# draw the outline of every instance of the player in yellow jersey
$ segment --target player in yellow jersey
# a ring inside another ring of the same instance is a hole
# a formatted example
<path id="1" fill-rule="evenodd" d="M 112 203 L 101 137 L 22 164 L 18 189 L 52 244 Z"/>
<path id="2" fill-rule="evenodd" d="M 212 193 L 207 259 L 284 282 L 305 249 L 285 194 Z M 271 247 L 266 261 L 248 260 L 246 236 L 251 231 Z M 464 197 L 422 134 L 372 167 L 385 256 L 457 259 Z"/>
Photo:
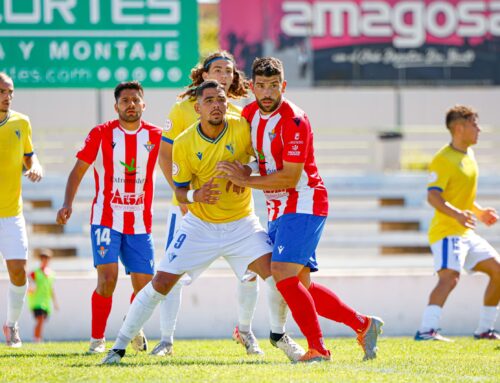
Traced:
<path id="1" fill-rule="evenodd" d="M 173 191 L 175 187 L 172 180 L 172 145 L 175 138 L 199 119 L 199 114 L 195 112 L 194 105 L 196 101 L 195 88 L 206 80 L 217 80 L 224 88 L 228 98 L 237 99 L 248 96 L 249 86 L 244 74 L 237 69 L 233 56 L 224 50 L 208 55 L 202 63 L 193 68 L 191 72 L 192 81 L 187 90 L 179 95 L 180 100 L 172 107 L 165 125 L 160 148 L 159 164 Z M 254 314 L 258 296 L 258 283 L 255 277 L 250 276 L 243 282 L 238 282 L 238 324 L 233 332 L 233 338 L 244 345 L 248 354 L 263 354 L 251 330 L 251 323 Z M 160 316 L 161 340 L 154 348 L 150 354 L 159 356 L 173 354 L 173 335 L 181 301 L 181 295 L 182 282 L 177 284 L 161 304 Z M 182 217 L 187 211 L 186 205 L 178 203 L 174 194 L 167 222 L 167 248 L 170 243 L 181 222 Z M 241 107 L 228 102 L 228 115 L 241 116 Z"/>
<path id="2" fill-rule="evenodd" d="M 434 258 L 434 266 L 438 276 L 438 282 L 430 295 L 429 302 L 424 312 L 421 325 L 415 336 L 415 340 L 431 340 L 450 341 L 438 333 L 439 323 L 443 307 L 448 296 L 458 282 L 461 269 L 482 272 L 489 276 L 489 283 L 486 289 L 478 326 L 474 334 L 475 339 L 500 339 L 494 328 L 500 299 L 500 266 L 498 254 L 488 242 L 474 233 L 476 219 L 488 226 L 495 224 L 499 218 L 494 208 L 483 208 L 475 201 L 477 185 L 478 169 L 471 146 L 476 144 L 480 130 L 478 123 L 478 114 L 470 107 L 458 105 L 448 111 L 446 117 L 446 125 L 451 134 L 451 143 L 440 149 L 434 157 L 429 168 L 428 201 L 436 210 L 429 229 L 429 240 Z"/>
<path id="3" fill-rule="evenodd" d="M 22 211 L 21 184 L 21 177 L 23 173 L 23 167 L 28 170 L 23 174 L 32 182 L 39 182 L 43 176 L 42 168 L 34 152 L 32 143 L 30 122 L 28 117 L 10 109 L 14 91 L 13 81 L 6 73 L 0 72 L 0 211 L 0 252 L 6 261 L 10 281 L 8 291 L 7 318 L 3 328 L 7 345 L 11 347 L 21 347 L 22 343 L 19 335 L 18 322 L 25 299 L 28 287 L 26 272 L 26 264 L 28 252 L 28 247 L 25 223 Z"/>
<path id="4" fill-rule="evenodd" d="M 154 279 L 137 296 L 129 310 L 113 347 L 101 364 L 119 363 L 129 342 L 152 314 L 155 308 L 185 273 L 193 280 L 218 257 L 224 257 L 240 280 L 250 269 L 264 279 L 268 288 L 271 325 L 280 321 L 278 307 L 283 306 L 284 302 L 271 275 L 270 262 L 271 243 L 267 234 L 260 224 L 253 210 L 252 195 L 249 189 L 236 186 L 229 181 L 217 178 L 216 165 L 221 160 L 248 163 L 252 152 L 249 127 L 242 118 L 226 117 L 227 101 L 223 87 L 217 81 L 206 81 L 197 88 L 197 101 L 195 107 L 200 116 L 200 122 L 193 125 L 175 140 L 173 148 L 173 178 L 176 196 L 181 203 L 188 203 L 189 212 L 187 213 L 160 263 Z M 291 360 L 296 361 L 306 352 L 284 333 L 282 342 L 287 344 L 280 347 Z"/>

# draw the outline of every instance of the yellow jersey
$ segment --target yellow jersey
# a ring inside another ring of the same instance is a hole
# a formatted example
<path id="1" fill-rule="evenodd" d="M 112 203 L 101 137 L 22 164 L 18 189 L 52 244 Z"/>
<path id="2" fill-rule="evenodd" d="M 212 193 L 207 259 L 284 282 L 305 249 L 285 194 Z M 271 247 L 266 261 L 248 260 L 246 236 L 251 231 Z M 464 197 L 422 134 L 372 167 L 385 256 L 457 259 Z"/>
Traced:
<path id="1" fill-rule="evenodd" d="M 189 98 L 184 100 L 176 102 L 170 111 L 162 133 L 162 140 L 171 144 L 172 144 L 176 137 L 199 120 L 199 114 L 195 111 L 194 106 L 196 99 Z M 238 106 L 228 103 L 227 115 L 228 114 L 234 115 L 240 118 L 242 109 Z M 172 198 L 172 204 L 176 206 L 179 205 L 174 194 Z"/>
<path id="2" fill-rule="evenodd" d="M 429 177 L 428 190 L 439 190 L 444 200 L 461 210 L 472 210 L 475 201 L 477 188 L 478 168 L 474 154 L 471 148 L 465 153 L 453 149 L 450 145 L 446 145 L 438 151 L 431 162 L 429 169 L 430 172 Z M 451 217 L 436 210 L 429 229 L 429 242 L 432 244 L 448 236 L 460 236 L 464 235 L 471 230 L 461 225 L 458 221 Z"/>
<path id="3" fill-rule="evenodd" d="M 24 156 L 29 156 L 33 155 L 32 135 L 31 125 L 28 117 L 20 113 L 11 110 L 5 119 L 0 122 L 0 205 L 0 217 L 3 218 L 16 216 L 22 213 L 22 196 L 21 198 L 23 164 Z"/>
<path id="4" fill-rule="evenodd" d="M 175 139 L 173 147 L 173 176 L 174 184 L 178 187 L 189 187 L 197 189 L 214 177 L 219 174 L 216 170 L 216 166 L 219 161 L 233 161 L 237 160 L 244 164 L 248 163 L 253 152 L 251 143 L 250 128 L 245 118 L 226 115 L 226 122 L 223 130 L 216 139 L 211 139 L 203 134 L 199 123 L 195 123 Z M 219 184 L 218 189 L 222 192 L 217 203 L 213 205 L 195 202 L 188 205 L 189 211 L 197 217 L 207 222 L 214 223 L 227 223 L 243 218 L 251 214 L 253 210 L 253 202 L 250 188 L 241 188 L 222 178 L 217 178 L 215 183 Z"/>

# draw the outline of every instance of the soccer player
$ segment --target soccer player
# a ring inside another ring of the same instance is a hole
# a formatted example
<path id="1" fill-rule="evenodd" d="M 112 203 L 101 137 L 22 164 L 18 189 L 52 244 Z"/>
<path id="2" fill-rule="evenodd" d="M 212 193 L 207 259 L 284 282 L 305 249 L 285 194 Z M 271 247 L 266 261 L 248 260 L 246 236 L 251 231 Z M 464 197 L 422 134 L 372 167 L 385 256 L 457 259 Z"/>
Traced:
<path id="1" fill-rule="evenodd" d="M 476 201 L 478 169 L 474 154 L 471 146 L 477 143 L 480 130 L 477 112 L 470 107 L 458 105 L 448 110 L 446 117 L 446 126 L 451 135 L 451 143 L 444 146 L 436 153 L 429 167 L 430 172 L 427 198 L 435 213 L 429 228 L 429 240 L 434 259 L 434 267 L 438 277 L 438 282 L 430 295 L 428 305 L 424 311 L 420 327 L 415 336 L 415 340 L 451 341 L 438 333 L 439 323 L 443 307 L 448 296 L 458 282 L 462 268 L 472 272 L 482 272 L 488 275 L 489 282 L 484 295 L 483 305 L 481 309 L 478 326 L 474 333 L 474 339 L 500 340 L 500 336 L 494 328 L 498 312 L 498 305 L 500 298 L 500 265 L 497 252 L 488 242 L 474 232 L 477 220 L 488 226 L 495 224 L 499 218 L 494 208 L 482 208 Z"/>
<path id="2" fill-rule="evenodd" d="M 180 95 L 181 100 L 174 105 L 171 110 L 165 126 L 160 147 L 159 163 L 173 191 L 175 187 L 172 178 L 172 148 L 174 139 L 191 125 L 198 121 L 199 117 L 195 110 L 194 105 L 196 101 L 196 87 L 206 80 L 217 80 L 224 88 L 228 98 L 237 99 L 248 96 L 248 83 L 243 73 L 238 70 L 231 54 L 225 51 L 220 51 L 207 56 L 202 64 L 196 66 L 191 72 L 192 83 L 189 85 L 189 89 Z M 238 281 L 238 323 L 233 332 L 233 338 L 245 347 L 248 354 L 263 354 L 258 342 L 251 329 L 251 323 L 254 314 L 258 296 L 258 283 L 255 277 L 250 277 L 242 281 Z M 184 281 L 182 281 L 174 286 L 160 306 L 161 341 L 153 349 L 150 354 L 160 356 L 173 354 L 173 335 L 181 301 L 181 288 Z M 170 243 L 181 222 L 182 217 L 187 211 L 186 204 L 178 204 L 174 193 L 167 223 L 167 248 Z M 241 108 L 229 102 L 227 111 L 229 115 L 241 116 Z M 289 310 L 285 305 L 284 310 Z"/>
<path id="3" fill-rule="evenodd" d="M 326 189 L 315 164 L 312 131 L 306 113 L 283 97 L 286 86 L 282 62 L 274 57 L 256 58 L 252 66 L 252 89 L 256 100 L 244 108 L 242 114 L 251 124 L 252 143 L 258 163 L 259 176 L 251 176 L 245 167 L 238 163 L 220 162 L 217 168 L 225 173 L 228 180 L 241 187 L 249 187 L 263 190 L 267 201 L 270 237 L 274 244 L 271 268 L 277 287 L 287 303 L 295 320 L 308 342 L 309 349 L 300 361 L 322 361 L 331 359 L 330 352 L 324 345 L 318 315 L 347 325 L 354 330 L 365 354 L 364 360 L 376 358 L 376 345 L 383 323 L 381 319 L 360 314 L 348 306 L 326 287 L 310 281 L 310 272 L 318 269 L 315 253 L 328 213 L 328 198 Z"/>
<path id="4" fill-rule="evenodd" d="M 55 275 L 53 271 L 49 267 L 50 260 L 52 256 L 52 251 L 49 249 L 42 249 L 39 254 L 40 260 L 40 266 L 31 273 L 30 274 L 30 286 L 28 292 L 28 300 L 30 308 L 33 313 L 36 322 L 34 330 L 34 342 L 42 342 L 43 338 L 43 330 L 44 324 L 50 315 L 53 307 L 58 311 L 58 306 L 53 286 Z"/>
<path id="5" fill-rule="evenodd" d="M 18 322 L 25 299 L 28 287 L 26 272 L 26 262 L 28 254 L 28 245 L 25 222 L 22 209 L 21 184 L 21 177 L 25 168 L 24 176 L 32 182 L 39 182 L 43 176 L 43 170 L 34 151 L 32 141 L 32 128 L 28 117 L 11 109 L 14 92 L 14 82 L 5 72 L 0 72 L 0 161 L 1 165 L 0 171 L 0 252 L 5 259 L 9 277 L 7 308 L 7 319 L 3 326 L 6 343 L 9 347 L 20 348 L 22 344 L 19 333 Z"/>
<path id="6" fill-rule="evenodd" d="M 143 88 L 140 83 L 133 81 L 118 84 L 114 90 L 115 104 L 118 119 L 107 122 L 92 129 L 86 139 L 83 147 L 76 155 L 77 161 L 68 178 L 63 206 L 57 213 L 57 223 L 66 224 L 72 213 L 73 202 L 81 181 L 91 164 L 94 164 L 94 175 L 96 186 L 96 192 L 91 211 L 91 237 L 93 257 L 98 276 L 96 288 L 92 296 L 92 330 L 89 353 L 100 353 L 105 351 L 105 329 L 112 305 L 112 296 L 118 279 L 118 259 L 120 258 L 126 270 L 131 276 L 131 281 L 134 292 L 131 299 L 151 280 L 154 273 L 154 247 L 151 233 L 152 219 L 152 203 L 154 190 L 155 170 L 161 137 L 161 129 L 142 120 L 141 116 L 145 108 Z M 132 343 L 137 351 L 147 351 L 147 343 L 141 331 Z"/>
<path id="7" fill-rule="evenodd" d="M 280 322 L 280 306 L 284 304 L 271 275 L 269 237 L 260 224 L 253 210 L 251 189 L 238 187 L 227 181 L 217 179 L 216 164 L 222 160 L 248 162 L 251 154 L 251 140 L 247 122 L 243 119 L 226 114 L 227 100 L 224 88 L 218 82 L 209 80 L 197 87 L 196 111 L 200 114 L 200 122 L 193 125 L 176 138 L 173 147 L 173 178 L 176 196 L 179 202 L 188 204 L 189 211 L 183 219 L 152 281 L 140 292 L 131 306 L 114 345 L 102 362 L 108 364 L 119 363 L 130 340 L 153 313 L 154 309 L 185 273 L 193 280 L 216 259 L 221 255 L 228 261 L 238 278 L 242 279 L 249 268 L 264 279 L 270 291 L 268 296 L 271 324 Z M 290 359 L 296 361 L 306 352 L 283 332 L 276 346 L 285 352 Z"/>

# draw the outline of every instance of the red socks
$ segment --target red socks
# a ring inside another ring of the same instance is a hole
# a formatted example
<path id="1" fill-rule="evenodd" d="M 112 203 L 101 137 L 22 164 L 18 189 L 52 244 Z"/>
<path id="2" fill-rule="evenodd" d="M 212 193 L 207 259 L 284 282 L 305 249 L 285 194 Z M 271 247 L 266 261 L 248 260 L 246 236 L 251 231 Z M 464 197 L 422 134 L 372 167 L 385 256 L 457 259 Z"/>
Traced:
<path id="1" fill-rule="evenodd" d="M 330 319 L 337 322 L 343 323 L 350 327 L 357 333 L 359 333 L 365 330 L 369 322 L 367 317 L 358 313 L 343 302 L 329 289 L 317 283 L 311 283 L 308 291 L 314 300 L 315 306 L 318 314 L 323 317 Z"/>
<path id="2" fill-rule="evenodd" d="M 289 307 L 293 317 L 302 332 L 307 339 L 309 348 L 312 348 L 325 355 L 328 351 L 323 344 L 322 333 L 318 320 L 314 301 L 307 289 L 303 286 L 298 277 L 294 276 L 283 280 L 275 284 L 282 295 Z"/>
<path id="3" fill-rule="evenodd" d="M 112 296 L 107 298 L 100 295 L 94 290 L 91 301 L 92 309 L 92 325 L 91 334 L 92 338 L 97 339 L 104 338 L 104 335 L 107 322 L 112 306 Z"/>

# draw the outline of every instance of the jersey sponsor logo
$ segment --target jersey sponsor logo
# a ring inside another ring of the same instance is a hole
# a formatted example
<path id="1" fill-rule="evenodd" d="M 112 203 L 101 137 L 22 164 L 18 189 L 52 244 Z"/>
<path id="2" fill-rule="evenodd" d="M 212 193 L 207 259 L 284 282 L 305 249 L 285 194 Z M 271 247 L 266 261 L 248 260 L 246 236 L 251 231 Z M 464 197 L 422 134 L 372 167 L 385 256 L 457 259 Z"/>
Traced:
<path id="1" fill-rule="evenodd" d="M 15 133 L 19 140 L 21 138 L 21 134 L 20 130 L 15 130 Z"/>
<path id="2" fill-rule="evenodd" d="M 172 162 L 172 175 L 175 176 L 179 174 L 179 166 L 174 162 Z"/>
<path id="3" fill-rule="evenodd" d="M 126 193 L 120 194 L 119 190 L 115 190 L 112 198 L 110 203 L 112 208 L 117 211 L 130 212 L 140 211 L 144 210 L 144 192 L 138 193 Z"/>
<path id="4" fill-rule="evenodd" d="M 109 250 L 104 247 L 105 246 L 100 246 L 99 250 L 97 251 L 100 256 L 102 257 L 100 258 L 104 258 L 106 254 L 108 251 Z"/>
<path id="5" fill-rule="evenodd" d="M 155 145 L 156 144 L 152 144 L 149 140 L 144 146 L 148 152 L 148 153 L 152 151 L 154 149 Z"/>
<path id="6" fill-rule="evenodd" d="M 224 147 L 233 155 L 234 155 L 234 148 L 232 143 L 229 144 Z"/>
<path id="7" fill-rule="evenodd" d="M 132 158 L 130 165 L 122 161 L 120 161 L 120 164 L 125 167 L 125 174 L 131 176 L 136 175 L 137 171 L 136 173 L 137 168 L 135 166 L 135 158 Z"/>
<path id="8" fill-rule="evenodd" d="M 290 156 L 300 156 L 301 152 L 296 150 L 291 150 L 286 153 Z"/>
<path id="9" fill-rule="evenodd" d="M 437 181 L 438 180 L 438 176 L 436 172 L 430 172 L 428 176 L 428 183 L 433 183 Z"/>
<path id="10" fill-rule="evenodd" d="M 285 247 L 281 245 L 280 244 L 277 248 L 280 255 L 283 251 L 284 251 Z"/>
<path id="11" fill-rule="evenodd" d="M 293 145 L 292 148 L 292 150 L 297 151 L 299 148 L 299 146 L 297 145 Z"/>
<path id="12" fill-rule="evenodd" d="M 135 179 L 125 178 L 120 176 L 110 177 L 109 179 L 114 183 L 123 184 L 135 184 L 139 185 L 144 184 L 146 179 L 144 178 L 140 178 L 136 177 Z"/>
<path id="13" fill-rule="evenodd" d="M 288 193 L 285 188 L 280 190 L 263 191 L 267 199 L 273 200 L 276 199 L 280 199 L 288 196 Z"/>
<path id="14" fill-rule="evenodd" d="M 257 158 L 260 166 L 260 164 L 266 164 L 267 162 L 265 160 L 265 156 L 261 151 L 257 150 L 256 149 Z"/>
<path id="15" fill-rule="evenodd" d="M 202 161 L 202 155 L 204 155 L 200 152 L 197 152 L 196 155 L 200 161 L 201 159 Z"/>
<path id="16" fill-rule="evenodd" d="M 173 124 L 171 120 L 169 119 L 168 118 L 165 122 L 165 124 L 163 128 L 163 131 L 167 132 L 171 130 L 173 126 Z"/>

